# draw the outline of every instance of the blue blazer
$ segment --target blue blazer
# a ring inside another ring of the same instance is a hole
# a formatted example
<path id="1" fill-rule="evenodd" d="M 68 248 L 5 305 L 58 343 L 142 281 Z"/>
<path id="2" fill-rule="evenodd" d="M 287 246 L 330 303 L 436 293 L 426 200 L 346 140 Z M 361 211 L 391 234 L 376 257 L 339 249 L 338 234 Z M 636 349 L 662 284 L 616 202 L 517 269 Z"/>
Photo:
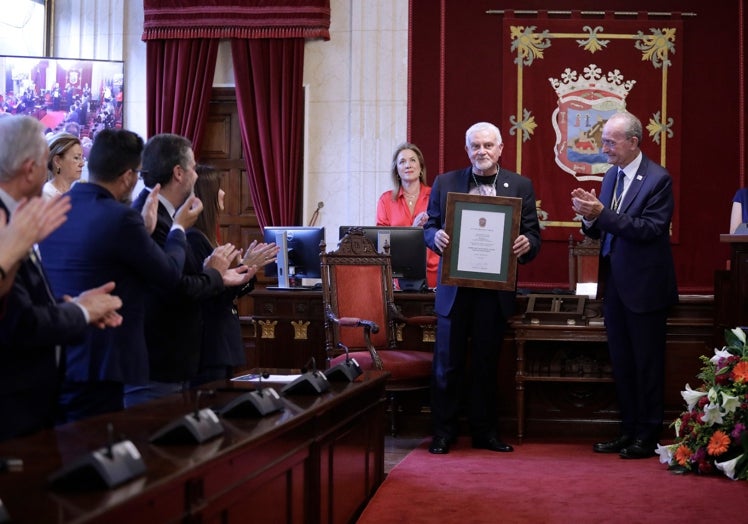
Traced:
<path id="1" fill-rule="evenodd" d="M 58 303 L 49 293 L 39 266 L 27 259 L 19 265 L 11 290 L 0 301 L 0 440 L 35 431 L 54 424 L 58 390 L 64 367 L 64 353 L 58 365 L 56 355 L 56 346 L 80 341 L 87 326 L 83 312 L 73 303 Z M 9 215 L 7 208 L 0 201 L 0 207 Z"/>
<path id="2" fill-rule="evenodd" d="M 146 291 L 152 288 L 173 289 L 178 286 L 185 258 L 185 233 L 179 230 L 170 232 L 164 250 L 150 238 L 139 212 L 116 200 L 108 190 L 94 183 L 78 183 L 69 192 L 72 207 L 64 224 L 40 245 L 53 290 L 59 295 L 66 294 L 74 296 L 84 290 L 99 286 L 109 281 L 117 283 L 113 293 L 122 299 L 123 305 L 120 312 L 123 317 L 123 324 L 116 328 L 102 330 L 89 326 L 84 343 L 68 347 L 66 380 L 80 382 L 105 380 L 131 384 L 142 384 L 148 380 L 149 369 L 144 330 Z"/>
<path id="3" fill-rule="evenodd" d="M 539 223 L 537 216 L 535 196 L 531 180 L 516 173 L 501 168 L 496 183 L 497 196 L 522 198 L 520 233 L 529 239 L 531 247 L 528 253 L 518 258 L 518 262 L 524 264 L 535 258 L 539 251 L 541 243 Z M 472 174 L 472 167 L 448 172 L 438 176 L 433 185 L 428 206 L 429 219 L 424 228 L 424 235 L 427 246 L 441 255 L 435 245 L 434 238 L 437 231 L 445 228 L 447 194 L 451 192 L 468 193 Z M 438 283 L 436 292 L 435 310 L 438 315 L 447 316 L 451 313 L 458 287 Z M 505 318 L 509 318 L 514 312 L 515 300 L 513 291 L 496 291 Z M 439 281 L 443 262 L 440 258 L 439 267 Z"/>
<path id="4" fill-rule="evenodd" d="M 674 208 L 674 200 L 672 192 L 672 180 L 667 170 L 644 156 L 617 212 L 610 209 L 618 168 L 614 166 L 604 174 L 599 200 L 606 206 L 595 222 L 589 227 L 583 226 L 584 233 L 591 238 L 602 238 L 604 232 L 614 235 L 611 246 L 609 270 L 615 278 L 620 296 L 626 307 L 635 313 L 645 313 L 667 308 L 678 301 L 678 293 L 670 242 L 670 224 Z M 597 295 L 602 296 L 606 277 L 607 265 L 601 263 L 600 282 Z"/>

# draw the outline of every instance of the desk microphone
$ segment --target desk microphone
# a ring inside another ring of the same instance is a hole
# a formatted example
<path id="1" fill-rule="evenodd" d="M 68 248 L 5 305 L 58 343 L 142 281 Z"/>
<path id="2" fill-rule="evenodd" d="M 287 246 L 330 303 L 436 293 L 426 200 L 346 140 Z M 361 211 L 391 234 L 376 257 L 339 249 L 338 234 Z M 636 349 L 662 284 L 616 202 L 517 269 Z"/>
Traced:
<path id="1" fill-rule="evenodd" d="M 114 443 L 114 436 L 113 425 L 110 421 L 107 425 L 107 447 L 106 454 L 108 458 L 113 459 L 114 455 L 113 451 Z"/>
<path id="2" fill-rule="evenodd" d="M 341 342 L 338 342 L 337 347 L 343 349 L 346 356 L 345 361 L 340 363 L 325 371 L 324 373 L 327 378 L 332 381 L 338 381 L 336 380 L 352 382 L 363 373 L 363 372 L 358 363 L 355 359 L 350 357 L 349 348 Z"/>
<path id="3" fill-rule="evenodd" d="M 309 370 L 310 364 L 311 366 L 311 373 L 316 375 L 317 371 L 316 364 L 316 360 L 314 356 L 311 356 L 309 360 L 306 363 L 301 369 L 302 373 L 307 373 Z"/>
<path id="4" fill-rule="evenodd" d="M 196 391 L 195 403 L 193 415 L 194 419 L 198 421 L 200 420 L 200 399 L 202 395 L 202 390 L 197 389 L 199 390 Z"/>
<path id="5" fill-rule="evenodd" d="M 329 385 L 327 377 L 324 373 L 318 373 L 316 366 L 316 358 L 312 356 L 301 370 L 302 374 L 298 378 L 284 386 L 281 393 L 288 394 L 320 394 L 329 390 Z M 308 369 L 311 365 L 311 371 Z"/>

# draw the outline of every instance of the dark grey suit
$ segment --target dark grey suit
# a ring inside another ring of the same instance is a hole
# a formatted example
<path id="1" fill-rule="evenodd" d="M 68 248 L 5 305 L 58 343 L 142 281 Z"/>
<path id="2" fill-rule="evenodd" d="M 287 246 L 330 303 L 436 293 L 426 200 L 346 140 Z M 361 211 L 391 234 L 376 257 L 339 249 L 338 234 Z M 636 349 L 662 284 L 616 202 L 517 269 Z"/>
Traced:
<path id="1" fill-rule="evenodd" d="M 53 425 L 56 417 L 57 398 L 64 368 L 64 353 L 60 353 L 63 344 L 80 341 L 87 326 L 84 314 L 75 303 L 58 303 L 51 294 L 42 266 L 28 258 L 20 264 L 12 287 L 8 294 L 0 300 L 0 440 L 30 433 Z M 0 201 L 0 207 L 9 215 L 7 207 Z"/>

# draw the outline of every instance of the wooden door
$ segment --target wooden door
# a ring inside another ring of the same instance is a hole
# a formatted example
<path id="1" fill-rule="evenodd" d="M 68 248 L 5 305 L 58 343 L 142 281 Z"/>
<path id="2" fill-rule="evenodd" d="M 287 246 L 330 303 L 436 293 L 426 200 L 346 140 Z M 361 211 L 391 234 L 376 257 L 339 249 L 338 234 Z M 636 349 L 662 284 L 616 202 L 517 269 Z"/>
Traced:
<path id="1" fill-rule="evenodd" d="M 262 241 L 261 231 L 253 205 L 247 177 L 246 165 L 243 153 L 235 90 L 231 88 L 214 88 L 211 97 L 207 124 L 202 148 L 197 154 L 198 162 L 212 165 L 224 174 L 220 185 L 225 192 L 225 209 L 220 218 L 220 240 L 245 248 L 254 240 Z M 252 314 L 251 299 L 245 298 L 239 301 L 239 315 L 248 315 Z M 261 269 L 257 276 L 259 281 L 263 281 L 265 277 Z"/>

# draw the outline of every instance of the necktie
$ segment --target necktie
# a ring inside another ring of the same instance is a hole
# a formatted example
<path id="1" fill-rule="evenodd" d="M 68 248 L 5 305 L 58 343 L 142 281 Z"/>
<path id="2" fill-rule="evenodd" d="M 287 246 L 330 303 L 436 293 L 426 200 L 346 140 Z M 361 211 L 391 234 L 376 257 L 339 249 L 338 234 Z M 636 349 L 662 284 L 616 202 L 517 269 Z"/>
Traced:
<path id="1" fill-rule="evenodd" d="M 38 245 L 35 244 L 29 251 L 29 258 L 31 265 L 37 272 L 43 283 L 51 305 L 56 303 L 56 302 L 41 262 L 41 257 L 39 251 Z M 55 345 L 55 362 L 57 366 L 59 366 L 62 358 L 62 347 L 59 345 Z"/>
<path id="2" fill-rule="evenodd" d="M 614 191 L 614 195 L 610 207 L 612 211 L 617 211 L 620 205 L 622 196 L 625 176 L 623 170 L 619 169 Z M 608 256 L 610 253 L 613 235 L 606 231 L 603 241 L 601 252 L 602 256 Z"/>

